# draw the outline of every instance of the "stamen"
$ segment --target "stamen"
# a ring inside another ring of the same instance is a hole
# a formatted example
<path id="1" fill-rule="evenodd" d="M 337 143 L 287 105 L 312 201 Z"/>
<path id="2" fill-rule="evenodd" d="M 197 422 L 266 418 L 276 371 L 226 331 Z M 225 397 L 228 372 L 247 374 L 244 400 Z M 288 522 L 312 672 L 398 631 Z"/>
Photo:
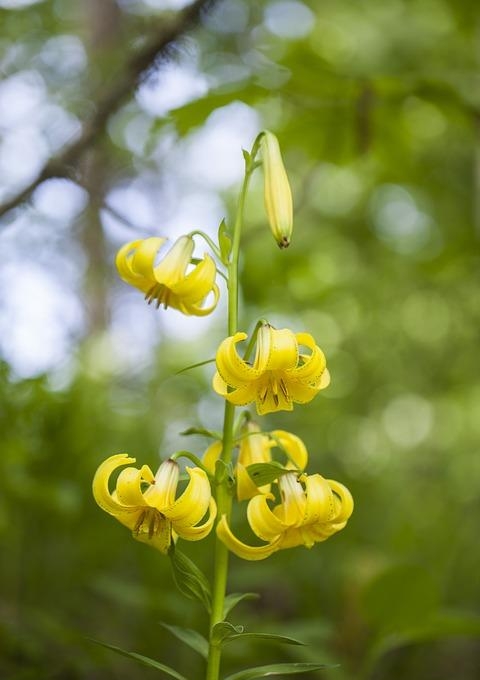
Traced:
<path id="1" fill-rule="evenodd" d="M 145 299 L 150 305 L 155 295 L 155 290 L 157 286 L 156 284 L 149 289 L 145 295 Z"/>
<path id="2" fill-rule="evenodd" d="M 145 517 L 147 513 L 147 511 L 143 511 L 139 517 L 139 518 L 136 523 L 133 530 L 133 533 L 137 535 L 141 532 L 141 528 L 145 519 Z"/>
<path id="3" fill-rule="evenodd" d="M 280 379 L 280 386 L 282 393 L 287 401 L 290 401 L 288 391 L 285 383 L 283 379 Z"/>
<path id="4" fill-rule="evenodd" d="M 157 310 L 162 303 L 165 309 L 167 308 L 171 291 L 167 287 L 162 284 L 157 283 L 150 288 L 145 295 L 145 299 L 149 305 L 150 304 L 155 301 L 155 303 Z"/>
<path id="5" fill-rule="evenodd" d="M 159 533 L 162 527 L 162 521 L 165 520 L 164 515 L 154 508 L 146 508 L 140 515 L 133 529 L 133 534 L 137 536 L 140 534 L 147 534 L 150 540 Z"/>

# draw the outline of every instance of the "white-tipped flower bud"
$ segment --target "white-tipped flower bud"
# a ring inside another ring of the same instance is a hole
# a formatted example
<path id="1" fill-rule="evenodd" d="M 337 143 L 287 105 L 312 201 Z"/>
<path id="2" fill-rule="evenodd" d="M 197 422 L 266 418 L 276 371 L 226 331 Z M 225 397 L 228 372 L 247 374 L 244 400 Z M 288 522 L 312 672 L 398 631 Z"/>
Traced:
<path id="1" fill-rule="evenodd" d="M 291 190 L 283 162 L 277 138 L 274 134 L 267 130 L 263 133 L 260 144 L 264 170 L 264 196 L 266 210 L 271 230 L 276 241 L 280 248 L 285 248 L 289 246 L 293 227 L 293 211 Z"/>

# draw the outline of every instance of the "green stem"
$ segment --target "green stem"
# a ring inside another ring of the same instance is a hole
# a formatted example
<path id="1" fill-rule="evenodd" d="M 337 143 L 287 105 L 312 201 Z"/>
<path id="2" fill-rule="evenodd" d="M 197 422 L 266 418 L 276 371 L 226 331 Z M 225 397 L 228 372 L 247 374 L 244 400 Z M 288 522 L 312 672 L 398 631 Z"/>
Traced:
<path id="1" fill-rule="evenodd" d="M 239 198 L 234 228 L 231 256 L 228 266 L 228 279 L 227 283 L 228 299 L 228 335 L 234 335 L 238 330 L 238 267 L 241 233 L 243 222 L 245 202 L 250 178 L 252 173 L 255 168 L 254 159 L 257 152 L 259 139 L 257 139 L 252 149 L 251 155 L 246 157 L 246 163 L 245 174 Z M 224 607 L 228 573 L 228 550 L 217 537 L 215 547 L 213 588 L 212 592 L 212 608 L 210 620 L 209 650 L 206 676 L 206 680 L 219 680 L 219 676 L 221 656 L 221 646 L 217 644 L 212 644 L 212 630 L 215 625 L 224 620 Z M 225 403 L 221 460 L 227 465 L 231 463 L 234 440 L 234 428 L 235 406 L 227 401 Z M 226 481 L 218 485 L 216 497 L 218 516 L 219 520 L 224 514 L 229 519 L 231 513 L 232 499 L 231 490 Z"/>
<path id="2" fill-rule="evenodd" d="M 209 236 L 204 232 L 200 230 L 194 230 L 189 233 L 189 236 L 193 237 L 193 236 L 197 235 L 204 239 L 215 255 L 220 262 L 222 261 L 221 258 L 220 250 Z"/>

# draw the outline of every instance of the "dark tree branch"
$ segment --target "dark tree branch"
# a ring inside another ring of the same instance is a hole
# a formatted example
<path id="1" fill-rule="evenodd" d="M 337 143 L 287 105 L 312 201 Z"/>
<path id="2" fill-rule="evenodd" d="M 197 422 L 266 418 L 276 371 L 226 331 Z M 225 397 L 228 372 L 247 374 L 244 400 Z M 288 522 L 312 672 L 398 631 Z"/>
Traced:
<path id="1" fill-rule="evenodd" d="M 0 205 L 0 217 L 12 210 L 28 199 L 32 192 L 45 180 L 56 177 L 73 178 L 78 161 L 104 131 L 109 119 L 131 95 L 133 90 L 143 81 L 156 61 L 167 54 L 174 43 L 197 23 L 202 13 L 215 4 L 215 0 L 197 0 L 164 25 L 160 26 L 158 31 L 128 60 L 123 71 L 114 81 L 97 103 L 95 110 L 88 120 L 84 123 L 80 136 L 56 156 L 47 161 L 43 167 L 29 185 Z"/>

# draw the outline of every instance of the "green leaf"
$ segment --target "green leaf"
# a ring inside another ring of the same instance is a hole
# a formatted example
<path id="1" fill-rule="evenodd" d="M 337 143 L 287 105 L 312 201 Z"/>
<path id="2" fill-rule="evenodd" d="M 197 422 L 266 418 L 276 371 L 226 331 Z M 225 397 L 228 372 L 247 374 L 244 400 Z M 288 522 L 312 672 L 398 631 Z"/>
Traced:
<path id="1" fill-rule="evenodd" d="M 251 680 L 262 677 L 280 675 L 290 675 L 318 671 L 327 668 L 326 664 L 310 663 L 277 663 L 243 670 L 228 676 L 224 680 Z"/>
<path id="2" fill-rule="evenodd" d="M 188 680 L 174 669 L 155 660 L 137 653 L 124 650 L 116 646 L 112 645 L 96 640 L 91 640 L 99 645 L 126 657 L 136 661 L 145 666 L 151 667 L 161 671 L 167 675 L 176 679 L 177 680 Z"/>
<path id="3" fill-rule="evenodd" d="M 211 593 L 209 584 L 207 579 L 201 570 L 197 567 L 193 561 L 175 547 L 172 547 L 169 553 L 170 557 L 175 581 L 178 588 L 186 597 L 200 601 L 206 608 L 207 612 L 211 612 Z"/>
<path id="4" fill-rule="evenodd" d="M 214 625 L 211 632 L 211 638 L 212 644 L 218 645 L 224 642 L 228 638 L 232 635 L 237 635 L 243 633 L 243 625 L 235 626 L 227 621 L 223 621 Z"/>
<path id="5" fill-rule="evenodd" d="M 232 611 L 235 606 L 244 600 L 251 600 L 258 599 L 260 596 L 256 593 L 250 592 L 252 593 L 233 593 L 226 596 L 224 604 L 223 616 L 226 617 L 230 611 Z"/>
<path id="6" fill-rule="evenodd" d="M 278 477 L 292 472 L 292 469 L 286 469 L 278 462 L 273 461 L 269 463 L 258 463 L 247 466 L 247 471 L 250 477 L 257 486 L 262 486 L 270 483 L 279 478 Z"/>
<path id="7" fill-rule="evenodd" d="M 262 639 L 285 644 L 300 645 L 306 644 L 294 638 L 285 636 L 267 633 L 244 632 L 244 627 L 240 625 L 236 626 L 227 621 L 222 621 L 214 626 L 212 630 L 212 643 L 218 645 L 227 642 L 240 639 Z"/>
<path id="8" fill-rule="evenodd" d="M 171 625 L 161 622 L 161 625 L 175 636 L 193 649 L 206 659 L 208 656 L 208 642 L 201 634 L 194 630 Z"/>
<path id="9" fill-rule="evenodd" d="M 221 439 L 222 437 L 219 432 L 213 431 L 200 427 L 191 427 L 179 433 L 184 436 L 201 435 L 215 439 Z"/>
<path id="10" fill-rule="evenodd" d="M 279 635 L 275 634 L 264 633 L 246 632 L 241 632 L 243 633 L 233 634 L 225 638 L 225 642 L 227 642 L 239 639 L 261 639 L 279 643 L 303 646 L 307 644 L 297 639 L 286 636 Z"/>
<path id="11" fill-rule="evenodd" d="M 188 366 L 176 371 L 175 375 L 179 375 L 185 372 L 193 369 L 199 367 L 215 362 L 215 358 L 210 358 L 212 359 L 205 360 Z"/>
<path id="12" fill-rule="evenodd" d="M 233 467 L 231 463 L 226 464 L 223 460 L 217 460 L 215 466 L 215 480 L 217 484 L 223 484 L 226 480 L 228 485 L 231 490 L 235 484 L 235 480 L 233 471 Z"/>
<path id="13" fill-rule="evenodd" d="M 242 153 L 245 161 L 248 167 L 251 162 L 251 155 L 247 150 L 243 149 L 242 148 Z"/>
<path id="14" fill-rule="evenodd" d="M 219 226 L 218 233 L 218 239 L 220 250 L 221 257 L 224 264 L 228 264 L 228 261 L 232 246 L 232 240 L 230 235 L 230 231 L 224 219 L 223 219 Z"/>

